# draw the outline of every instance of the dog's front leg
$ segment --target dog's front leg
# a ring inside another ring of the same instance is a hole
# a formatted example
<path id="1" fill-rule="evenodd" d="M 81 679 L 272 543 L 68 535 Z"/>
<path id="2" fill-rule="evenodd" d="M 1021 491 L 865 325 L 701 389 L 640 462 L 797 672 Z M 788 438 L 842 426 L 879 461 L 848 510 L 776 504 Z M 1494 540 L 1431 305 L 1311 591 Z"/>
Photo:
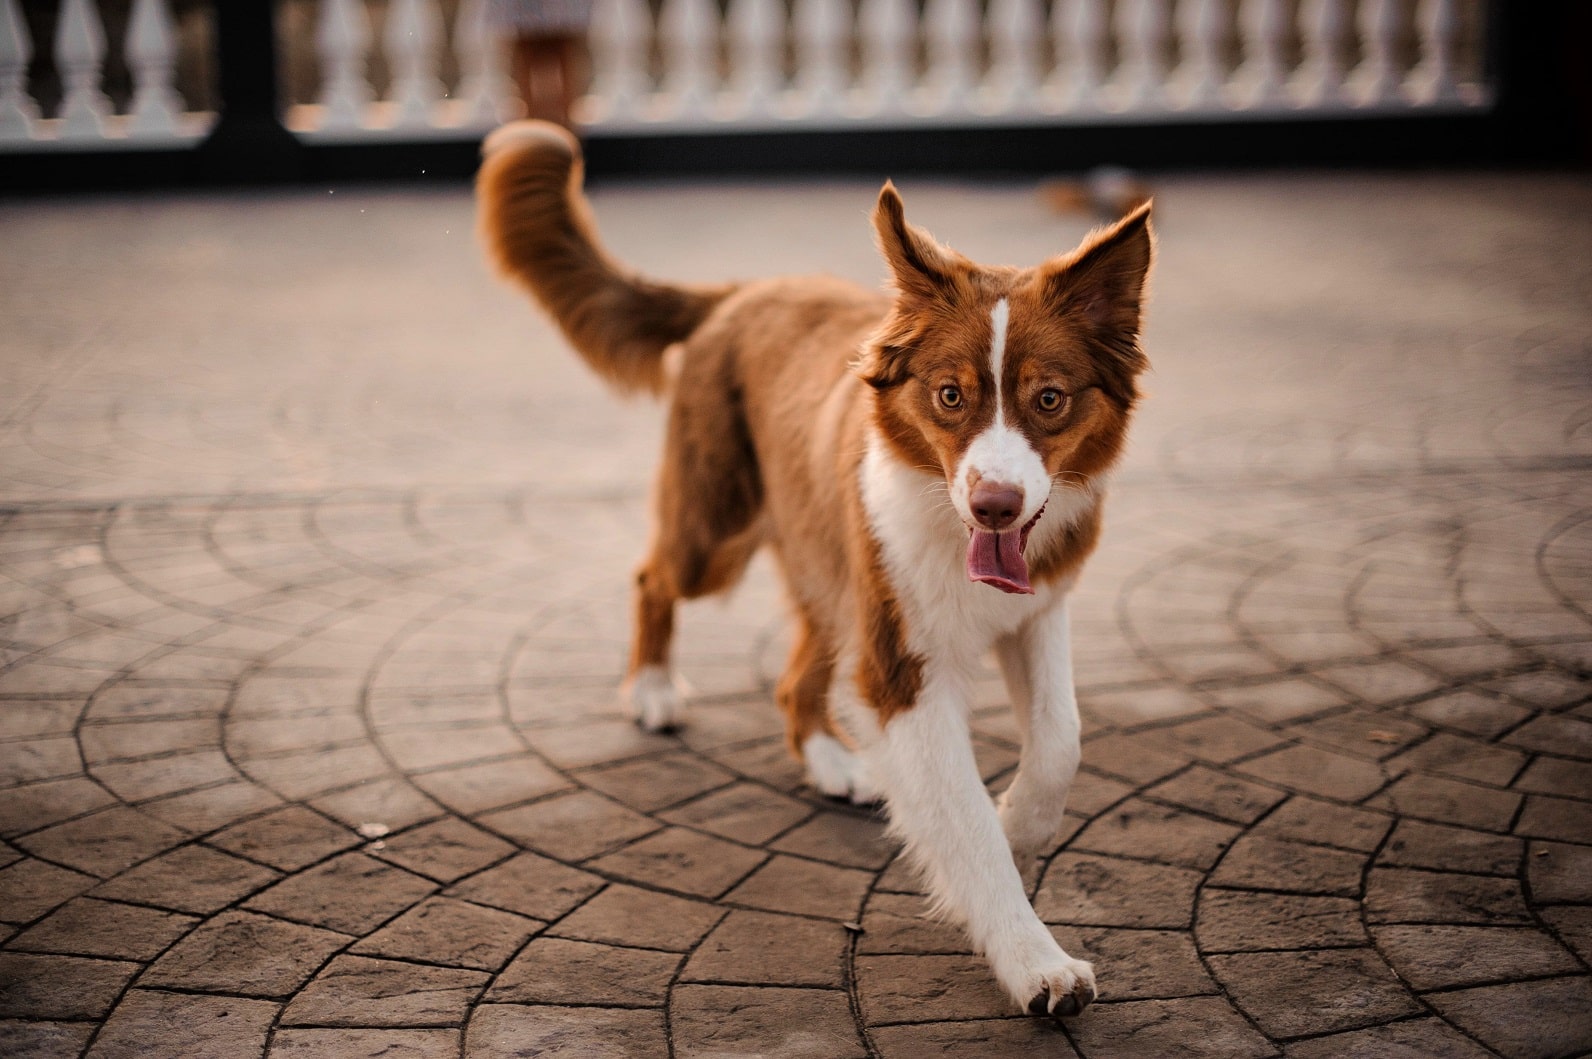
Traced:
<path id="1" fill-rule="evenodd" d="M 997 642 L 996 651 L 1005 677 L 1023 746 L 1016 775 L 999 802 L 999 816 L 1019 868 L 1026 876 L 1035 865 L 1035 859 L 1049 845 L 1061 825 L 1065 803 L 1080 760 L 1080 725 L 1071 665 L 1069 621 L 1065 602 L 1025 624 L 1018 632 Z"/>
<path id="2" fill-rule="evenodd" d="M 1093 971 L 1090 965 L 1067 955 L 1029 905 L 1001 823 L 976 767 L 967 720 L 965 687 L 950 674 L 936 674 L 930 666 L 915 705 L 888 717 L 864 754 L 871 774 L 883 785 L 892 823 L 924 871 L 936 904 L 964 923 L 975 946 L 986 956 L 998 981 L 1018 1005 L 1036 1014 L 1074 1015 L 1095 998 Z"/>

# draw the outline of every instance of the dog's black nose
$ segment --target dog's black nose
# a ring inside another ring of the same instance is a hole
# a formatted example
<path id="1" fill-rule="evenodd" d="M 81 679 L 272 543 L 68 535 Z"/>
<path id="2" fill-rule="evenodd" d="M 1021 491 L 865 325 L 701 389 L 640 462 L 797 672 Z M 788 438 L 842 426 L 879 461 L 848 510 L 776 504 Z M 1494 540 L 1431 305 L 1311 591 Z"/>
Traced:
<path id="1" fill-rule="evenodd" d="M 972 487 L 969 501 L 971 510 L 977 522 L 985 528 L 996 531 L 1006 529 L 1017 519 L 1023 507 L 1024 493 L 1020 487 L 1006 483 L 981 480 Z"/>

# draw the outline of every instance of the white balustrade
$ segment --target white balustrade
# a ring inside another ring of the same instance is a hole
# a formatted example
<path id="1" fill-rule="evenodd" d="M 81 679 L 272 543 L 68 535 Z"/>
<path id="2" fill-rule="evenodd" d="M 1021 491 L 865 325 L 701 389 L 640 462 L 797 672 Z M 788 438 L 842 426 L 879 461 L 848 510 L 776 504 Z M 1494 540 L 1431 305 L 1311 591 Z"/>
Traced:
<path id="1" fill-rule="evenodd" d="M 592 81 L 575 114 L 589 134 L 704 129 L 907 127 L 926 124 L 1056 124 L 1145 119 L 1172 121 L 1224 115 L 1341 116 L 1486 106 L 1491 93 L 1458 51 L 1461 35 L 1481 31 L 1474 0 L 924 0 L 920 19 L 918 0 L 660 0 L 597 0 L 591 29 Z M 381 100 L 369 80 L 374 41 L 368 0 L 316 0 L 313 49 L 320 64 L 318 97 L 284 116 L 290 128 L 311 141 L 473 136 L 520 111 L 506 67 L 508 42 L 487 23 L 487 0 L 458 0 L 451 34 L 444 33 L 440 0 L 388 0 L 381 47 L 393 78 Z M 107 38 L 94 0 L 63 0 L 53 39 L 33 42 L 19 0 L 0 0 L 0 152 L 57 144 L 144 147 L 195 141 L 214 115 L 189 114 L 173 87 L 179 53 L 169 0 L 134 0 L 123 51 L 135 88 L 125 113 L 117 115 L 101 87 Z M 63 86 L 59 109 L 43 117 L 29 81 L 30 61 L 41 47 L 53 56 Z M 283 32 L 310 32 L 303 20 L 285 20 Z M 444 68 L 460 71 L 452 91 L 440 81 Z"/>

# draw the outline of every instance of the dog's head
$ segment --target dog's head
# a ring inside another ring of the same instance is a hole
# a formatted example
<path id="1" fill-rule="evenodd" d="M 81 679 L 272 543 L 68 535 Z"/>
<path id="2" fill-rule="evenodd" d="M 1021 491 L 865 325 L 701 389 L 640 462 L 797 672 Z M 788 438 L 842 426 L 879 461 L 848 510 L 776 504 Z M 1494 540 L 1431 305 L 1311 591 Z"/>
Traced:
<path id="1" fill-rule="evenodd" d="M 1023 549 L 1054 489 L 1091 489 L 1094 477 L 1109 468 L 1121 450 L 1137 393 L 1136 376 L 1148 366 L 1138 342 L 1144 287 L 1154 251 L 1148 204 L 1087 237 L 1076 250 L 1025 270 L 977 265 L 906 222 L 901 197 L 886 183 L 873 215 L 879 245 L 892 273 L 896 296 L 892 311 L 864 348 L 857 371 L 875 392 L 875 426 L 898 459 L 944 476 L 953 508 L 969 529 L 968 576 L 1010 592 L 1031 592 Z"/>

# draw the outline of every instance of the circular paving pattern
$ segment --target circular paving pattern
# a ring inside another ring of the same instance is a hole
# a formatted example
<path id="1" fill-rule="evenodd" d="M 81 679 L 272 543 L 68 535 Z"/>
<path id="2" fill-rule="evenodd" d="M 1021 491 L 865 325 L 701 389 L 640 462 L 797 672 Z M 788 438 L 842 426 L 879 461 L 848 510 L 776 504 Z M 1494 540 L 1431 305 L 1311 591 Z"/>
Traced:
<path id="1" fill-rule="evenodd" d="M 1060 1028 L 1013 1015 L 958 931 L 934 923 L 875 813 L 829 802 L 804 789 L 769 697 L 787 646 L 781 595 L 766 564 L 728 601 L 691 605 L 682 617 L 680 667 L 695 691 L 688 725 L 672 737 L 638 732 L 614 701 L 628 641 L 628 573 L 647 536 L 642 490 L 654 418 L 606 439 L 592 388 L 552 412 L 567 447 L 517 484 L 387 486 L 414 459 L 414 483 L 444 481 L 471 463 L 448 445 L 470 419 L 491 440 L 516 441 L 510 404 L 410 392 L 372 375 L 345 392 L 289 377 L 257 404 L 208 398 L 203 371 L 185 392 L 105 413 L 66 351 L 47 384 L 6 412 L 12 502 L 0 509 L 0 1047 L 5 1056 L 771 1056 L 828 1059 L 873 1056 L 1573 1056 L 1592 1050 L 1592 402 L 1576 364 L 1592 335 L 1585 288 L 1520 284 L 1552 320 L 1477 334 L 1478 359 L 1511 347 L 1524 359 L 1482 429 L 1465 420 L 1475 382 L 1393 387 L 1349 405 L 1247 415 L 1236 404 L 1147 425 L 1146 445 L 1115 485 L 1106 542 L 1080 587 L 1073 624 L 1087 743 L 1066 826 L 1036 883 L 1034 905 L 1071 951 L 1097 962 L 1101 1001 Z M 974 722 L 981 766 L 997 791 L 1014 767 L 1018 739 L 993 669 L 979 686 Z M 137 461 L 148 487 L 100 500 L 114 460 Z M 50 395 L 74 386 L 94 417 L 50 413 Z M 339 454 L 280 471 L 309 440 Z M 350 488 L 339 476 L 363 464 L 382 487 Z M 1221 207 L 1221 193 L 1192 187 L 1183 201 Z M 1187 319 L 1173 269 L 1170 317 Z M 94 488 L 53 499 L 78 474 Z"/>

